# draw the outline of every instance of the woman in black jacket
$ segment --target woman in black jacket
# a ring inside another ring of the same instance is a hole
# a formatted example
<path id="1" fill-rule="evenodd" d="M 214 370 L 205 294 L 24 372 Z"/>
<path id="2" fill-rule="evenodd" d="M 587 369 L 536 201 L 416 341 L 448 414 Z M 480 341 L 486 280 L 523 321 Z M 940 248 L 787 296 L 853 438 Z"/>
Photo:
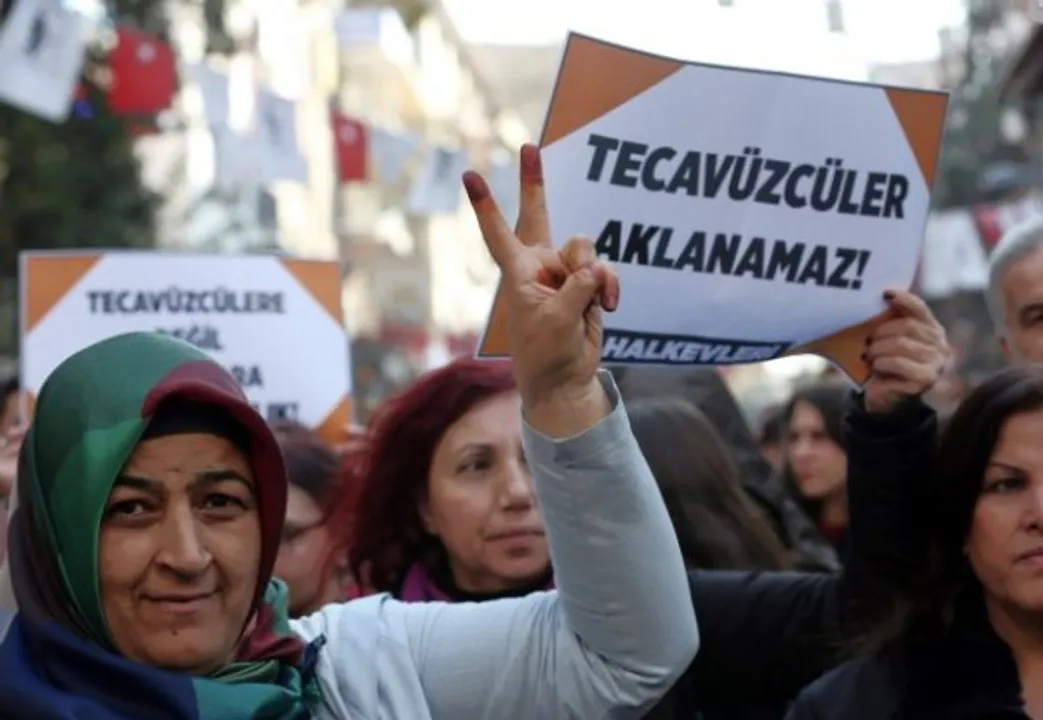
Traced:
<path id="1" fill-rule="evenodd" d="M 825 676 L 801 694 L 791 711 L 791 720 L 940 720 L 1043 717 L 1043 441 L 1043 367 L 1009 368 L 978 387 L 964 401 L 944 429 L 934 473 L 924 473 L 933 503 L 922 521 L 930 531 L 931 563 L 920 601 L 899 616 L 876 634 L 880 649 Z"/>
<path id="2" fill-rule="evenodd" d="M 709 720 L 777 720 L 800 689 L 842 660 L 852 639 L 861 636 L 873 624 L 900 611 L 926 567 L 927 543 L 921 520 L 927 500 L 919 481 L 931 468 L 937 434 L 936 414 L 919 399 L 937 379 L 949 353 L 943 330 L 921 299 L 902 291 L 891 298 L 891 317 L 877 328 L 865 353 L 872 372 L 863 390 L 850 396 L 845 422 L 849 456 L 848 493 L 851 553 L 841 573 L 690 571 L 689 580 L 695 609 L 700 621 L 701 649 L 692 665 L 663 702 L 648 717 L 658 719 L 694 720 L 701 715 Z"/>

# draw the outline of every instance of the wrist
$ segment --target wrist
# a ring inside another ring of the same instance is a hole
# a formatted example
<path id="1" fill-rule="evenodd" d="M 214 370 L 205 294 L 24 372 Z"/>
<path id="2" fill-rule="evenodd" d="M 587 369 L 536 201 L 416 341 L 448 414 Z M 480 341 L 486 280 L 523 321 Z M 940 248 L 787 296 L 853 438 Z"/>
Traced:
<path id="1" fill-rule="evenodd" d="M 540 393 L 522 393 L 523 415 L 526 421 L 533 430 L 551 439 L 564 439 L 580 435 L 610 414 L 612 409 L 610 400 L 599 378 L 595 375 L 589 382 L 576 385 L 572 384 L 554 387 Z"/>
<path id="2" fill-rule="evenodd" d="M 892 411 L 896 404 L 893 400 L 863 395 L 863 407 L 866 412 L 872 415 L 884 415 L 888 414 Z"/>
<path id="3" fill-rule="evenodd" d="M 905 414 L 906 409 L 919 404 L 920 396 L 897 395 L 879 396 L 862 393 L 861 397 L 863 410 L 868 414 L 876 416 L 889 416 Z"/>

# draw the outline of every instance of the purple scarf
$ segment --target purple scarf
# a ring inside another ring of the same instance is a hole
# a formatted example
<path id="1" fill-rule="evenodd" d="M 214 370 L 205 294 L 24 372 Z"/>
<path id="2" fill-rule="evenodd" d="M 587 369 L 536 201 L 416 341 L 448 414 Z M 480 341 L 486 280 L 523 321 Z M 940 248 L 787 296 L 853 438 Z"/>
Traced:
<path id="1" fill-rule="evenodd" d="M 420 562 L 416 562 L 409 568 L 404 579 L 397 599 L 403 602 L 455 602 L 452 598 L 436 584 L 426 567 Z M 548 590 L 554 589 L 554 584 L 552 579 L 543 589 Z M 511 595 L 505 593 L 504 598 Z"/>

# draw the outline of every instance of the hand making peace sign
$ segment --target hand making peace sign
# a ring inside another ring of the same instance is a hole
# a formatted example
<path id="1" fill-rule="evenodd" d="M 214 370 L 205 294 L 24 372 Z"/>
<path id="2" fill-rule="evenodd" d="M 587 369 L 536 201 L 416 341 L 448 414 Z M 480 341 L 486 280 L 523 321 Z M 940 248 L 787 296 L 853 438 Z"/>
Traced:
<path id="1" fill-rule="evenodd" d="M 516 233 L 510 230 L 482 177 L 473 171 L 464 174 L 463 181 L 485 241 L 502 274 L 503 301 L 507 309 L 509 343 L 518 385 L 527 411 L 551 401 L 558 403 L 604 395 L 595 375 L 600 362 L 602 339 L 601 310 L 613 311 L 619 303 L 619 281 L 612 269 L 598 258 L 590 239 L 573 237 L 560 251 L 552 245 L 543 182 L 542 167 L 538 148 L 527 144 L 520 151 L 520 212 Z"/>

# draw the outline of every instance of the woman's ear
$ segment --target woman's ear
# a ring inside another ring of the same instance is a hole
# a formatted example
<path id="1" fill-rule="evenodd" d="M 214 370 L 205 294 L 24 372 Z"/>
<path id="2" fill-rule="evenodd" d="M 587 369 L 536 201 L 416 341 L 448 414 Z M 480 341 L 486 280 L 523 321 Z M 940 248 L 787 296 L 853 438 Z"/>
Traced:
<path id="1" fill-rule="evenodd" d="M 424 528 L 427 533 L 437 536 L 438 534 L 430 510 L 429 505 L 426 499 L 422 499 L 418 501 L 417 507 L 418 513 Z"/>

